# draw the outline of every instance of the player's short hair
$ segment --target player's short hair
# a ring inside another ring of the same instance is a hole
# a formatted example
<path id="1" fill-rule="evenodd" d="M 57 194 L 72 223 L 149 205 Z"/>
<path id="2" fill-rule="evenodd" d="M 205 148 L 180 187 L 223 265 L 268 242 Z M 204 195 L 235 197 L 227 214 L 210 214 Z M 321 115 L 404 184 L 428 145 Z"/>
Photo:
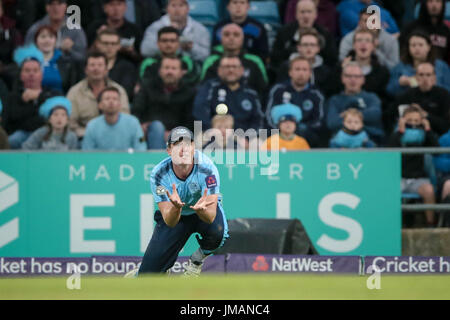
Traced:
<path id="1" fill-rule="evenodd" d="M 312 68 L 311 64 L 308 59 L 305 58 L 299 55 L 300 56 L 296 56 L 289 61 L 289 70 L 291 70 L 294 64 L 298 61 L 303 61 L 307 62 L 307 63 L 310 68 L 311 71 L 312 69 Z"/>
<path id="2" fill-rule="evenodd" d="M 340 116 L 344 121 L 346 117 L 351 115 L 354 116 L 358 117 L 363 123 L 364 119 L 362 112 L 355 108 L 349 108 L 340 114 Z"/>
<path id="3" fill-rule="evenodd" d="M 160 40 L 160 39 L 163 34 L 174 33 L 177 35 L 177 39 L 180 35 L 180 34 L 179 30 L 172 26 L 165 26 L 158 30 L 157 39 Z"/>
<path id="4" fill-rule="evenodd" d="M 414 104 L 410 104 L 408 107 L 407 106 L 403 112 L 402 117 L 403 117 L 410 113 L 419 113 L 423 118 L 423 115 L 424 111 L 418 106 Z"/>
<path id="5" fill-rule="evenodd" d="M 115 87 L 111 86 L 108 86 L 100 92 L 97 98 L 97 102 L 100 103 L 102 100 L 103 96 L 105 92 L 115 92 L 119 95 L 119 99 L 121 95 L 119 89 Z"/>
<path id="6" fill-rule="evenodd" d="M 178 61 L 180 65 L 180 69 L 183 69 L 183 63 L 181 59 L 175 55 L 170 55 L 172 56 L 166 56 L 162 57 L 160 64 L 160 68 L 162 67 L 163 63 L 163 61 L 168 60 L 174 60 Z"/>
<path id="7" fill-rule="evenodd" d="M 221 64 L 223 59 L 230 58 L 235 58 L 239 60 L 242 67 L 243 65 L 243 63 L 239 55 L 227 53 L 225 53 L 220 57 L 219 62 L 219 67 Z"/>
<path id="8" fill-rule="evenodd" d="M 98 41 L 100 41 L 101 36 L 105 35 L 109 35 L 116 36 L 120 39 L 121 38 L 119 32 L 118 34 L 117 30 L 109 27 L 106 28 L 101 30 L 97 32 L 96 39 Z"/>

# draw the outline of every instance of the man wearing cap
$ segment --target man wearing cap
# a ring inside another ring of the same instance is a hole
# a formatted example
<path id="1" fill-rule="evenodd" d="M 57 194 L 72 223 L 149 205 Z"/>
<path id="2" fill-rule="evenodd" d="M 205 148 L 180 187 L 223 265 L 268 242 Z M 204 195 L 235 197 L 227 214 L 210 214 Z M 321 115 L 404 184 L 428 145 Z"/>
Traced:
<path id="1" fill-rule="evenodd" d="M 141 46 L 141 52 L 142 56 L 147 57 L 153 56 L 158 52 L 157 41 L 157 34 L 159 29 L 166 26 L 172 26 L 179 30 L 182 39 L 180 39 L 182 52 L 191 56 L 196 61 L 204 61 L 210 53 L 210 33 L 202 24 L 196 21 L 189 16 L 189 3 L 185 0 L 167 0 L 167 14 L 162 17 L 153 23 L 146 29 Z"/>
<path id="2" fill-rule="evenodd" d="M 81 27 L 72 29 L 69 28 L 68 23 L 68 19 L 66 15 L 67 7 L 67 0 L 46 0 L 46 9 L 47 15 L 42 19 L 31 26 L 26 35 L 25 42 L 26 44 L 30 44 L 34 42 L 35 34 L 40 27 L 44 25 L 50 25 L 57 33 L 57 48 L 65 52 L 71 52 L 75 59 L 79 60 L 83 60 L 85 57 L 87 46 L 87 41 L 85 33 Z"/>
<path id="3" fill-rule="evenodd" d="M 44 101 L 58 93 L 42 87 L 43 69 L 44 58 L 41 52 L 35 47 L 22 47 L 15 51 L 14 60 L 20 68 L 20 78 L 19 85 L 14 88 L 9 94 L 4 104 L 3 117 L 4 130 L 9 134 L 9 142 L 11 149 L 20 149 L 22 144 L 33 132 L 44 124 L 44 120 L 38 113 L 39 107 Z"/>
<path id="4" fill-rule="evenodd" d="M 159 209 L 154 214 L 156 225 L 153 234 L 144 256 L 138 274 L 168 272 L 175 262 L 179 253 L 189 238 L 194 233 L 199 233 L 200 237 L 196 235 L 200 248 L 191 255 L 188 265 L 185 269 L 185 275 L 196 276 L 200 274 L 205 259 L 223 245 L 228 236 L 228 227 L 222 204 L 222 197 L 220 193 L 220 179 L 218 171 L 213 162 L 201 152 L 195 149 L 192 132 L 184 127 L 177 127 L 171 131 L 167 145 L 167 152 L 170 156 L 161 162 L 153 169 L 150 179 L 152 192 Z"/>

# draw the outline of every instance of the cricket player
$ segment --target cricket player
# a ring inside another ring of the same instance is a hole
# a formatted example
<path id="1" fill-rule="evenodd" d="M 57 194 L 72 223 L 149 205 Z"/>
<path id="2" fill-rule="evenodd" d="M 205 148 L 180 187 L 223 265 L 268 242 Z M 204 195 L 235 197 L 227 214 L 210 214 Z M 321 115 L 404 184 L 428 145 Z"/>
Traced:
<path id="1" fill-rule="evenodd" d="M 184 127 L 177 127 L 171 131 L 167 144 L 167 151 L 170 156 L 158 164 L 151 173 L 151 189 L 159 210 L 155 212 L 154 219 L 156 223 L 153 235 L 147 248 L 139 270 L 139 274 L 150 273 L 165 273 L 174 265 L 180 251 L 193 233 L 199 233 L 201 237 L 196 235 L 200 248 L 192 254 L 184 273 L 189 276 L 198 276 L 206 258 L 223 245 L 228 236 L 228 227 L 221 201 L 219 172 L 213 162 L 201 152 L 195 150 L 192 131 Z"/>

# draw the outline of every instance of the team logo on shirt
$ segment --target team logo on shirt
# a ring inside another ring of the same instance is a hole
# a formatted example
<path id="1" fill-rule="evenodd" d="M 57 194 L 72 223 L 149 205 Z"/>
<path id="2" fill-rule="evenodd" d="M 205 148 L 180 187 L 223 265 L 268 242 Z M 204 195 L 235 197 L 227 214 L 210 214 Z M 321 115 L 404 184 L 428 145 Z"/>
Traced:
<path id="1" fill-rule="evenodd" d="M 303 109 L 306 111 L 310 111 L 313 107 L 313 103 L 312 101 L 308 99 L 309 100 L 305 100 L 303 103 Z"/>
<path id="2" fill-rule="evenodd" d="M 197 183 L 193 182 L 191 183 L 190 183 L 188 187 L 189 187 L 190 194 L 191 193 L 193 194 L 198 192 L 200 191 L 200 187 Z"/>
<path id="3" fill-rule="evenodd" d="M 166 193 L 166 188 L 162 186 L 158 186 L 156 189 L 156 194 L 159 196 L 165 195 Z"/>
<path id="4" fill-rule="evenodd" d="M 252 104 L 248 99 L 244 99 L 241 103 L 242 108 L 246 111 L 250 111 L 252 108 Z"/>
<path id="5" fill-rule="evenodd" d="M 216 175 L 210 175 L 205 178 L 207 188 L 210 188 L 217 187 L 217 180 L 215 176 Z"/>

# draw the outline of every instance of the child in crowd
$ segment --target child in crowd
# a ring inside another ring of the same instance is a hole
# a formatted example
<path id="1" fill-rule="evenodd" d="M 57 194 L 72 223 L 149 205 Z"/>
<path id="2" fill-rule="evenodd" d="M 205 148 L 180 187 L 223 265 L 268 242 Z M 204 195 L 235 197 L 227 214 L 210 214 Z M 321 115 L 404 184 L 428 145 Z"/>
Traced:
<path id="1" fill-rule="evenodd" d="M 277 124 L 279 130 L 279 134 L 271 135 L 263 144 L 261 148 L 263 150 L 267 150 L 272 149 L 272 145 L 276 146 L 278 140 L 278 149 L 283 151 L 288 150 L 309 150 L 310 146 L 306 140 L 295 133 L 298 125 L 302 119 L 302 111 L 298 106 L 287 103 L 286 104 L 278 105 L 272 108 L 271 115 L 273 123 Z"/>
<path id="2" fill-rule="evenodd" d="M 39 107 L 39 115 L 48 120 L 46 125 L 38 129 L 23 143 L 22 148 L 26 150 L 65 151 L 79 148 L 78 147 L 78 140 L 74 132 L 70 131 L 68 125 L 68 121 L 72 109 L 70 100 L 61 96 L 48 99 Z"/>
<path id="3" fill-rule="evenodd" d="M 350 108 L 340 114 L 343 119 L 343 128 L 337 132 L 337 133 L 330 141 L 330 148 L 370 148 L 375 147 L 375 143 L 371 141 L 367 133 L 364 129 L 364 121 L 363 114 L 358 110 L 354 108 Z"/>
<path id="4" fill-rule="evenodd" d="M 389 146 L 394 147 L 434 147 L 438 146 L 437 138 L 431 129 L 429 121 L 426 118 L 426 114 L 421 108 L 416 105 L 408 105 L 400 116 L 397 130 L 391 136 Z M 404 154 L 402 157 L 402 174 L 401 187 L 402 193 L 416 193 L 421 196 L 425 204 L 435 204 L 435 195 L 433 186 L 425 169 L 425 159 L 423 154 Z M 425 211 L 426 222 L 429 227 L 434 226 L 434 212 L 430 210 Z"/>
<path id="5" fill-rule="evenodd" d="M 218 114 L 213 117 L 211 124 L 213 129 L 217 129 L 221 132 L 221 137 L 215 137 L 213 130 L 206 132 L 204 138 L 204 143 L 203 150 L 207 149 L 211 150 L 218 149 L 230 149 L 234 150 L 241 149 L 245 149 L 245 142 L 240 140 L 234 133 L 233 129 L 234 127 L 234 119 L 232 115 L 228 114 Z"/>

